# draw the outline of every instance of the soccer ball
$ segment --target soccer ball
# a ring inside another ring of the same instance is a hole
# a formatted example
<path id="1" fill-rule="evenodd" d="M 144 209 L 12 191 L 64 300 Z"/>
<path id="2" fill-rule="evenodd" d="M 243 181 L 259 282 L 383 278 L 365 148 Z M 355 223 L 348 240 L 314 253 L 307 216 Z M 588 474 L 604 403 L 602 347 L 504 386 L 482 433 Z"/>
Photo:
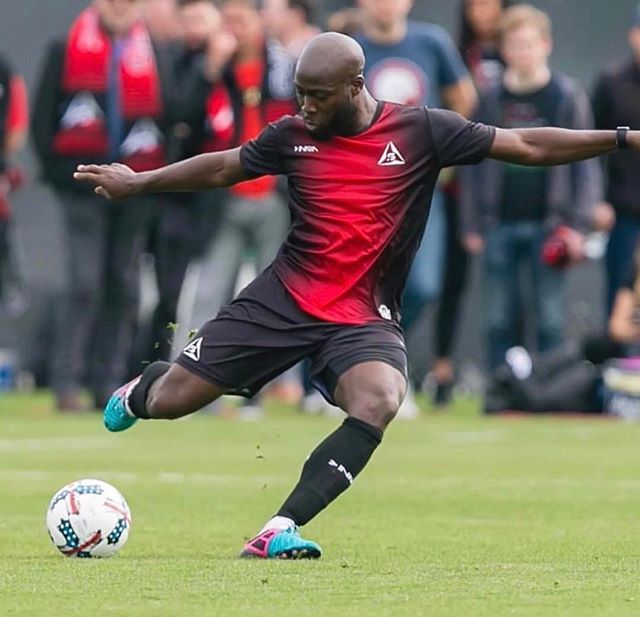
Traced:
<path id="1" fill-rule="evenodd" d="M 127 541 L 131 524 L 131 515 L 127 502 L 117 489 L 104 481 L 93 479 L 84 479 L 66 485 L 55 493 L 49 504 L 46 515 L 46 525 L 52 542 L 61 553 L 69 557 L 88 558 L 110 557 L 120 550 Z"/>

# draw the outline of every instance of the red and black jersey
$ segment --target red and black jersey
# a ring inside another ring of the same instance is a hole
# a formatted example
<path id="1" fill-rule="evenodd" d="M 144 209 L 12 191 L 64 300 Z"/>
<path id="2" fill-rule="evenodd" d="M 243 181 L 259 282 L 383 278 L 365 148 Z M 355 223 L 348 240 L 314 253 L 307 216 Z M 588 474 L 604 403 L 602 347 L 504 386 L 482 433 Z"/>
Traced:
<path id="1" fill-rule="evenodd" d="M 241 151 L 241 164 L 250 177 L 268 174 L 284 174 L 288 179 L 292 227 L 273 265 L 274 271 L 302 309 L 319 319 L 346 324 L 359 324 L 378 319 L 399 319 L 400 300 L 410 266 L 425 229 L 432 195 L 440 169 L 448 166 L 480 162 L 488 153 L 495 135 L 494 127 L 471 122 L 452 112 L 380 102 L 371 126 L 364 131 L 349 137 L 335 136 L 325 140 L 315 139 L 306 129 L 302 118 L 288 116 L 268 126 L 258 138 L 244 145 Z"/>

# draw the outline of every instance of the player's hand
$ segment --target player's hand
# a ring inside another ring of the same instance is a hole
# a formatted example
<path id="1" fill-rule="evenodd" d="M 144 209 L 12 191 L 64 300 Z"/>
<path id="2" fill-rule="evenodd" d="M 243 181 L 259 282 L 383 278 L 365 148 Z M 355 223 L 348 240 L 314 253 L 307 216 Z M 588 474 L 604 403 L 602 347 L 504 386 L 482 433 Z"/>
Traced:
<path id="1" fill-rule="evenodd" d="M 110 200 L 120 199 L 134 195 L 139 191 L 139 185 L 137 181 L 138 175 L 127 166 L 119 163 L 114 163 L 106 165 L 79 165 L 74 175 L 74 179 L 82 182 L 86 182 L 95 185 L 94 192 L 103 197 Z"/>
<path id="2" fill-rule="evenodd" d="M 484 250 L 484 239 L 480 234 L 476 233 L 468 233 L 463 236 L 462 241 L 464 248 L 469 254 L 473 255 L 477 255 L 481 254 Z"/>

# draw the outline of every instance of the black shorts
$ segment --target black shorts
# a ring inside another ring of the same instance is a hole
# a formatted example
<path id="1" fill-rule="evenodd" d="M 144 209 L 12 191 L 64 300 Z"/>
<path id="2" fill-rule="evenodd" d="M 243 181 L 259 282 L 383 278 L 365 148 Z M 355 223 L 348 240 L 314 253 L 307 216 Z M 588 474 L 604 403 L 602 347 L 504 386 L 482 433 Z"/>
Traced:
<path id="1" fill-rule="evenodd" d="M 180 366 L 214 384 L 227 389 L 229 393 L 251 397 L 267 383 L 304 358 L 311 359 L 311 382 L 329 402 L 335 404 L 333 395 L 339 376 L 353 366 L 362 362 L 379 361 L 389 364 L 407 376 L 407 355 L 402 330 L 396 322 L 379 320 L 362 325 L 347 325 L 321 321 L 302 311 L 274 273 L 269 267 L 240 293 L 236 299 L 221 309 L 215 319 L 209 321 L 202 327 L 176 360 Z"/>

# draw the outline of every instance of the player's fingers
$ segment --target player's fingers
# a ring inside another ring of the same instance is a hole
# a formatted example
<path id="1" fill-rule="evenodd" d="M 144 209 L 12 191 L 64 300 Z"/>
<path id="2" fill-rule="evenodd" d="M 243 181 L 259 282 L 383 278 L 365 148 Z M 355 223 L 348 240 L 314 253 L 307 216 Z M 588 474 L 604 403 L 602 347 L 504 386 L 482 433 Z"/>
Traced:
<path id="1" fill-rule="evenodd" d="M 99 195 L 107 199 L 110 199 L 111 197 L 107 190 L 102 186 L 99 186 L 95 188 L 94 192 Z"/>
<path id="2" fill-rule="evenodd" d="M 88 165 L 78 165 L 77 167 L 77 171 L 79 172 L 92 173 L 100 173 L 104 168 L 104 166 L 92 164 Z"/>
<path id="3" fill-rule="evenodd" d="M 99 174 L 84 172 L 74 172 L 73 177 L 77 180 L 84 181 L 99 182 L 101 177 Z"/>

